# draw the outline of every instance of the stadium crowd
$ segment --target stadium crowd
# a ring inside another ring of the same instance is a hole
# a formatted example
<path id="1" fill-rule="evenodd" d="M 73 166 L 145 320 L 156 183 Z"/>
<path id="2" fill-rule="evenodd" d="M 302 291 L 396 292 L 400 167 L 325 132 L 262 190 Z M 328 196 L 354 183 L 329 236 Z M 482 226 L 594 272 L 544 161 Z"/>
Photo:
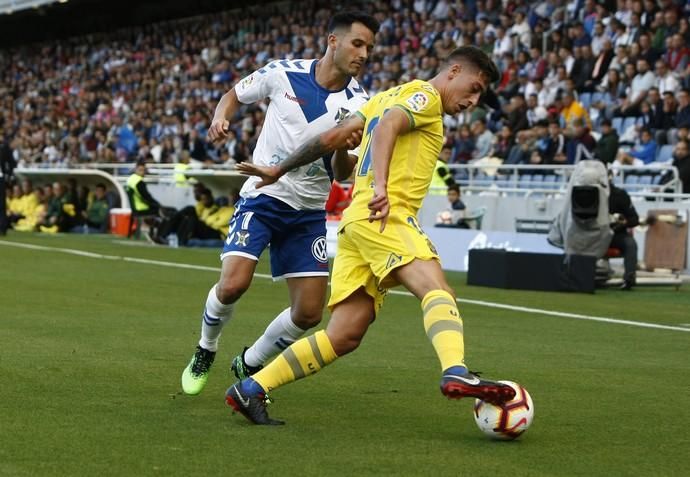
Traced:
<path id="1" fill-rule="evenodd" d="M 353 3 L 376 17 L 382 26 L 361 82 L 371 94 L 415 78 L 430 79 L 442 58 L 456 46 L 473 43 L 492 55 L 503 75 L 496 89 L 502 106 L 497 112 L 482 108 L 445 118 L 447 143 L 451 148 L 449 162 L 461 164 L 492 156 L 507 164 L 572 164 L 583 158 L 596 157 L 608 163 L 643 164 L 672 160 L 679 170 L 685 193 L 690 192 L 690 164 L 687 153 L 690 122 L 690 0 L 547 0 L 529 3 L 523 0 L 396 0 Z M 250 158 L 263 123 L 266 103 L 244 108 L 231 124 L 231 139 L 218 147 L 206 142 L 206 132 L 217 101 L 236 81 L 274 59 L 315 58 L 325 51 L 326 23 L 333 10 L 329 2 L 316 0 L 266 5 L 258 16 L 232 11 L 0 51 L 0 129 L 7 138 L 18 166 L 48 167 L 144 160 L 165 163 L 189 162 L 230 166 Z"/>

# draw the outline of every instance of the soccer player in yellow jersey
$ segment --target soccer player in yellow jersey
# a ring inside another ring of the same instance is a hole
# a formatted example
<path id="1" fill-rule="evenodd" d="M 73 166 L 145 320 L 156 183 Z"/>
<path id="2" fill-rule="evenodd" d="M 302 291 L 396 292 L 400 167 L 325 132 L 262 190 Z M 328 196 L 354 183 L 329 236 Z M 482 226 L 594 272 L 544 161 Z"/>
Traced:
<path id="1" fill-rule="evenodd" d="M 464 45 L 451 53 L 436 76 L 428 81 L 415 80 L 380 93 L 370 99 L 356 114 L 304 145 L 282 163 L 271 167 L 243 164 L 238 167 L 242 172 L 262 177 L 257 187 L 272 183 L 287 171 L 308 163 L 336 149 L 361 130 L 362 139 L 355 171 L 356 176 L 353 202 L 345 211 L 338 233 L 338 249 L 333 268 L 331 297 L 328 305 L 332 313 L 327 328 L 294 343 L 264 369 L 229 388 L 226 395 L 226 402 L 252 422 L 258 424 L 283 424 L 268 416 L 264 399 L 265 393 L 285 384 L 315 373 L 328 364 L 357 348 L 381 306 L 387 289 L 402 284 L 421 301 L 425 330 L 439 358 L 442 370 L 441 391 L 448 398 L 474 397 L 498 404 L 514 398 L 513 389 L 500 383 L 481 379 L 469 372 L 464 362 L 463 327 L 453 291 L 446 281 L 435 248 L 418 224 L 416 216 L 429 187 L 443 140 L 442 113 L 455 114 L 478 105 L 481 96 L 499 76 L 496 66 L 481 49 Z"/>

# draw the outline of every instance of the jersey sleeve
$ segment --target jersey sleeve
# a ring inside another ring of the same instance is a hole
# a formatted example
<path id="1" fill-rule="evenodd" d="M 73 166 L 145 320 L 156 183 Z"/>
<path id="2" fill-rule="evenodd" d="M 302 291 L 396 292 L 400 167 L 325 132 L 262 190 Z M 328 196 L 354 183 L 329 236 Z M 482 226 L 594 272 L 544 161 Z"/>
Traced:
<path id="1" fill-rule="evenodd" d="M 248 104 L 271 97 L 277 82 L 276 76 L 280 70 L 279 68 L 269 68 L 268 65 L 255 71 L 238 82 L 235 86 L 235 91 L 240 102 L 244 104 Z"/>
<path id="2" fill-rule="evenodd" d="M 403 91 L 390 107 L 396 107 L 402 109 L 407 115 L 410 121 L 411 129 L 419 129 L 440 119 L 440 98 L 437 92 L 429 85 L 415 85 Z"/>
<path id="3" fill-rule="evenodd" d="M 371 114 L 372 106 L 375 101 L 373 99 L 379 99 L 375 97 L 370 99 L 362 105 L 360 107 L 354 114 L 358 115 L 365 123 Z"/>

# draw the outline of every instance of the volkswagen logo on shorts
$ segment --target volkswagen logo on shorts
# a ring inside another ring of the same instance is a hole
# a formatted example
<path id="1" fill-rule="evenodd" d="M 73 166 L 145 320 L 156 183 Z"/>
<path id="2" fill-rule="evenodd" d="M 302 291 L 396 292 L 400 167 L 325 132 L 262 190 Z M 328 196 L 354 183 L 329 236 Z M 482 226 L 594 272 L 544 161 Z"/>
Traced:
<path id="1" fill-rule="evenodd" d="M 325 236 L 321 236 L 313 241 L 311 248 L 313 256 L 320 262 L 324 263 L 328 261 L 326 240 Z"/>

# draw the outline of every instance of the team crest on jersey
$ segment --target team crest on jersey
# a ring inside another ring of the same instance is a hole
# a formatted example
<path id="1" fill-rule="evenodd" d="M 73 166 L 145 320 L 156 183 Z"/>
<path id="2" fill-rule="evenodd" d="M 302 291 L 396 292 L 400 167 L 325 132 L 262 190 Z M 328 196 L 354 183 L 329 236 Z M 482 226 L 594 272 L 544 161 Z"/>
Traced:
<path id="1" fill-rule="evenodd" d="M 350 111 L 346 108 L 340 107 L 335 117 L 336 124 L 337 123 L 339 123 L 345 119 L 350 115 Z"/>
<path id="2" fill-rule="evenodd" d="M 251 75 L 243 79 L 240 83 L 241 90 L 242 89 L 246 89 L 253 83 L 254 79 L 254 74 L 251 74 Z"/>
<path id="3" fill-rule="evenodd" d="M 245 230 L 241 230 L 236 233 L 236 238 L 235 245 L 243 247 L 247 247 L 248 245 L 249 232 Z"/>
<path id="4" fill-rule="evenodd" d="M 410 109 L 416 112 L 420 112 L 425 109 L 429 102 L 428 96 L 424 93 L 420 92 L 417 92 L 406 100 L 406 102 Z"/>
<path id="5" fill-rule="evenodd" d="M 322 263 L 326 263 L 328 261 L 327 248 L 327 244 L 325 236 L 320 236 L 314 240 L 311 246 L 311 250 L 313 255 L 316 260 Z"/>
<path id="6" fill-rule="evenodd" d="M 391 253 L 386 264 L 386 268 L 391 268 L 395 266 L 400 263 L 401 263 L 402 259 L 402 256 L 394 253 Z"/>

